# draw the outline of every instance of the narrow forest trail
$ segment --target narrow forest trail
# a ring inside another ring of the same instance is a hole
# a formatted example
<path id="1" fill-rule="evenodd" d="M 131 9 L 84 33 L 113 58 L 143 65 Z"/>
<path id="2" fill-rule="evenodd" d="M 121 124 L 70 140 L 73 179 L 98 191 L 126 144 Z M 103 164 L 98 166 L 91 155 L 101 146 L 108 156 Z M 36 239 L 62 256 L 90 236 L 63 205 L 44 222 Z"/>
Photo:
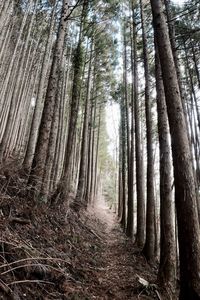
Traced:
<path id="1" fill-rule="evenodd" d="M 154 299 L 153 295 L 150 291 L 144 290 L 138 281 L 138 277 L 142 277 L 148 281 L 152 281 L 154 277 L 152 270 L 141 255 L 137 254 L 132 241 L 125 236 L 120 227 L 114 215 L 105 204 L 102 202 L 97 204 L 94 208 L 89 208 L 88 212 L 97 223 L 98 221 L 98 227 L 95 226 L 95 232 L 100 238 L 101 247 L 98 249 L 97 262 L 99 259 L 100 266 L 96 270 L 99 284 L 94 285 L 97 294 L 102 296 L 93 295 L 92 299 L 118 299 L 122 300 L 129 299 Z"/>
<path id="2" fill-rule="evenodd" d="M 139 276 L 151 283 L 156 281 L 156 275 L 143 256 L 137 252 L 132 240 L 126 237 L 122 230 L 114 213 L 107 207 L 102 199 L 93 207 L 89 206 L 87 210 L 83 209 L 77 211 L 71 206 L 66 210 L 65 202 L 61 202 L 58 206 L 47 207 L 44 203 L 37 207 L 32 200 L 24 201 L 23 195 L 13 198 L 17 185 L 6 186 L 5 194 L 0 194 L 0 208 L 2 212 L 0 220 L 1 238 L 1 271 L 0 278 L 4 284 L 0 286 L 0 299 L 5 300 L 90 300 L 94 299 L 105 300 L 158 299 L 153 290 L 147 289 L 138 281 Z M 9 217 L 12 206 L 12 218 Z M 71 196 L 71 204 L 75 198 Z"/>

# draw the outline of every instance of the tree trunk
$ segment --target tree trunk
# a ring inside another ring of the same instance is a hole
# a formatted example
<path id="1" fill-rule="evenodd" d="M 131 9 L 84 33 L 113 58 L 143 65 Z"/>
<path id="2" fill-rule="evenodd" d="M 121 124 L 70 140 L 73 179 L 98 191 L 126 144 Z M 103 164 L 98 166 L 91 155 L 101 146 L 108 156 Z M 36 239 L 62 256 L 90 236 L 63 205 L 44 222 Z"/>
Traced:
<path id="1" fill-rule="evenodd" d="M 34 156 L 35 150 L 38 134 L 40 124 L 44 105 L 44 89 L 45 83 L 47 79 L 48 68 L 50 60 L 50 54 L 52 50 L 52 44 L 53 44 L 52 40 L 54 23 L 55 11 L 56 6 L 54 6 L 51 17 L 50 24 L 49 32 L 45 47 L 44 55 L 42 63 L 42 69 L 39 80 L 38 89 L 36 96 L 37 101 L 36 102 L 33 118 L 31 126 L 28 144 L 23 164 L 24 168 L 28 171 L 28 174 L 30 172 Z"/>
<path id="2" fill-rule="evenodd" d="M 194 175 L 192 165 L 192 161 L 187 131 L 185 118 L 183 110 L 178 81 L 172 53 L 168 31 L 161 0 L 151 0 L 151 3 L 153 15 L 153 20 L 156 38 L 158 45 L 159 54 L 161 65 L 169 121 L 171 137 L 172 137 L 172 150 L 174 169 L 175 191 L 175 202 L 177 211 L 178 231 L 180 262 L 180 295 L 179 299 L 200 299 L 200 242 L 199 238 L 200 234 L 198 215 L 196 201 L 196 195 Z"/>
<path id="3" fill-rule="evenodd" d="M 159 58 L 158 53 L 156 48 L 155 62 L 156 87 L 157 95 L 156 97 L 157 101 L 158 123 L 159 144 L 160 152 L 160 218 L 161 232 L 160 249 L 159 280 L 168 293 L 175 291 L 176 287 L 176 253 L 175 230 L 175 216 L 173 200 L 172 180 L 172 176 L 171 149 L 169 138 L 169 129 L 167 111 L 165 100 L 165 96 L 161 70 Z M 176 295 L 171 295 L 174 297 Z"/>
<path id="4" fill-rule="evenodd" d="M 81 157 L 80 161 L 79 180 L 78 178 L 77 196 L 76 194 L 77 201 L 82 202 L 84 199 L 83 198 L 86 185 L 86 181 L 87 175 L 86 177 L 87 167 L 87 161 L 88 141 L 88 128 L 89 124 L 88 122 L 91 97 L 91 84 L 92 68 L 93 44 L 93 40 L 91 43 L 90 57 L 88 71 L 87 85 L 86 96 L 85 105 L 84 118 L 82 135 L 81 150 L 81 154 L 80 152 Z M 88 203 L 84 203 L 85 206 Z"/>
<path id="5" fill-rule="evenodd" d="M 127 155 L 127 185 L 128 189 L 127 206 L 127 216 L 126 235 L 132 238 L 133 234 L 133 183 L 131 174 L 132 172 L 132 166 L 130 156 L 130 134 L 129 113 L 129 108 L 127 78 L 127 49 L 126 34 L 126 30 L 125 28 L 126 24 L 124 24 L 124 62 L 123 66 L 124 70 L 124 95 L 125 99 L 126 115 L 126 133 L 127 147 L 126 151 Z"/>
<path id="6" fill-rule="evenodd" d="M 122 164 L 121 169 L 122 175 L 121 173 L 122 184 L 121 186 L 122 190 L 122 205 L 121 207 L 122 211 L 121 224 L 124 231 L 125 231 L 126 227 L 126 207 L 127 209 L 126 200 L 126 127 L 125 122 L 126 120 L 125 103 L 123 96 L 122 95 L 121 104 L 120 102 L 121 122 L 121 138 L 122 156 Z"/>
<path id="7" fill-rule="evenodd" d="M 79 37 L 78 43 L 75 52 L 73 61 L 74 65 L 73 83 L 72 88 L 72 96 L 70 104 L 70 109 L 68 125 L 68 134 L 65 152 L 65 158 L 63 175 L 57 187 L 57 189 L 53 197 L 53 198 L 57 197 L 62 194 L 62 196 L 66 197 L 69 189 L 70 181 L 71 166 L 73 157 L 73 147 L 75 139 L 76 128 L 77 124 L 79 107 L 80 95 L 81 95 L 82 83 L 81 78 L 84 58 L 83 57 L 83 50 L 82 46 L 83 38 L 83 32 L 85 24 L 85 20 L 87 15 L 88 9 L 88 2 L 85 0 L 83 2 L 81 22 Z"/>
<path id="8" fill-rule="evenodd" d="M 142 25 L 143 52 L 144 67 L 145 79 L 145 105 L 146 123 L 146 127 L 147 133 L 146 131 L 147 141 L 147 198 L 146 221 L 146 240 L 143 252 L 148 261 L 153 261 L 155 258 L 155 210 L 154 187 L 154 169 L 153 146 L 153 141 L 152 118 L 151 105 L 150 88 L 149 58 L 147 46 L 147 42 L 146 29 L 144 15 L 144 4 L 143 0 L 140 0 L 141 19 Z"/>
<path id="9" fill-rule="evenodd" d="M 134 56 L 134 106 L 135 128 L 135 147 L 136 169 L 136 181 L 137 203 L 137 226 L 136 241 L 139 248 L 142 249 L 144 245 L 145 241 L 145 201 L 144 182 L 144 178 L 143 161 L 141 144 L 140 121 L 140 114 L 138 94 L 138 64 L 137 59 L 138 61 L 137 52 L 137 39 L 135 14 L 133 9 L 133 34 Z"/>
<path id="10" fill-rule="evenodd" d="M 32 185 L 37 186 L 37 191 L 40 192 L 43 177 L 48 148 L 49 139 L 54 112 L 55 103 L 57 100 L 57 92 L 59 80 L 61 64 L 63 56 L 63 52 L 66 33 L 68 22 L 68 0 L 63 0 L 63 4 L 57 38 L 55 48 L 53 55 L 53 59 L 48 83 L 47 92 L 45 99 L 44 109 L 43 111 L 36 148 L 32 167 L 30 180 L 29 181 Z"/>

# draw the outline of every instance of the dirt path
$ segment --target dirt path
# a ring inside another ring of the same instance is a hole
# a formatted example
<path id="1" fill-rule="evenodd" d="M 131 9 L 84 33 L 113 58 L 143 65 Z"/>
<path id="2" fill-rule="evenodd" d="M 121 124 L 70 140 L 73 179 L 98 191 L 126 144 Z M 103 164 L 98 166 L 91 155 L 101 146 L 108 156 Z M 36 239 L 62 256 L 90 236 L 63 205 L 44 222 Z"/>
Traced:
<path id="1" fill-rule="evenodd" d="M 98 254 L 98 259 L 102 266 L 96 269 L 97 273 L 98 283 L 92 288 L 95 288 L 98 296 L 94 296 L 90 299 L 117 299 L 121 300 L 130 299 L 153 299 L 153 294 L 147 291 L 142 291 L 141 285 L 138 281 L 138 276 L 150 281 L 154 280 L 154 275 L 152 275 L 152 271 L 142 256 L 135 253 L 132 241 L 126 238 L 112 213 L 102 202 L 93 209 L 90 209 L 89 213 L 99 222 L 99 226 L 95 230 L 101 238 L 101 247 Z"/>
<path id="2" fill-rule="evenodd" d="M 94 300 L 107 300 L 154 299 L 153 293 L 142 290 L 142 286 L 138 281 L 138 276 L 148 281 L 155 281 L 155 276 L 143 257 L 136 252 L 132 241 L 126 238 L 112 212 L 101 202 L 94 208 L 78 212 L 73 209 L 68 210 L 67 215 L 64 205 L 60 207 L 57 205 L 47 210 L 46 206 L 42 207 L 32 207 L 32 199 L 28 202 L 21 198 L 15 201 L 9 196 L 7 203 L 2 196 L 2 210 L 5 216 L 0 219 L 1 239 L 1 257 L 0 265 L 6 265 L 0 278 L 4 285 L 0 285 L 0 299 L 13 300 Z M 15 206 L 17 212 L 32 212 L 28 215 L 32 221 L 28 224 L 8 224 L 6 212 L 11 210 L 6 208 Z M 7 285 L 12 285 L 12 290 L 6 289 Z M 12 273 L 9 266 L 14 264 Z"/>
<path id="3" fill-rule="evenodd" d="M 138 281 L 138 276 L 150 282 L 155 282 L 155 275 L 143 257 L 137 253 L 132 241 L 124 235 L 114 215 L 106 206 L 102 199 L 94 208 L 77 210 L 75 206 L 66 209 L 65 201 L 48 208 L 45 204 L 36 206 L 32 198 L 28 199 L 24 195 L 13 197 L 16 193 L 16 184 L 8 188 L 6 184 L 6 193 L 0 197 L 1 216 L 0 221 L 1 238 L 0 249 L 1 280 L 0 289 L 0 299 L 11 300 L 91 300 L 109 300 L 154 299 L 153 292 L 142 290 L 142 286 Z M 25 224 L 9 222 L 10 212 L 18 218 L 22 217 L 31 221 Z M 26 186 L 22 186 L 21 191 L 26 190 Z M 75 198 L 71 197 L 72 203 Z"/>

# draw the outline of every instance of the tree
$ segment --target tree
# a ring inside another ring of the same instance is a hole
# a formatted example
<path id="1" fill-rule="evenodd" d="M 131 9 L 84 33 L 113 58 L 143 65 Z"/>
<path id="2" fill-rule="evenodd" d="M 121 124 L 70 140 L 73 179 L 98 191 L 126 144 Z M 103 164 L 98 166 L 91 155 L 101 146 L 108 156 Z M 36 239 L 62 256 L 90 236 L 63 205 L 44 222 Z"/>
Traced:
<path id="1" fill-rule="evenodd" d="M 155 210 L 154 187 L 154 169 L 153 146 L 153 141 L 152 118 L 151 106 L 150 83 L 149 60 L 147 45 L 147 39 L 145 22 L 144 17 L 144 4 L 143 0 L 140 0 L 140 5 L 142 28 L 143 54 L 144 65 L 145 79 L 145 112 L 146 116 L 147 144 L 147 198 L 146 221 L 146 239 L 143 251 L 148 261 L 153 261 L 155 258 Z"/>
<path id="2" fill-rule="evenodd" d="M 86 97 L 84 113 L 84 117 L 82 134 L 81 151 L 80 155 L 81 155 L 80 161 L 80 165 L 78 181 L 77 193 L 76 197 L 78 201 L 83 202 L 84 202 L 84 205 L 88 205 L 87 204 L 85 197 L 84 197 L 87 179 L 87 172 L 90 170 L 87 170 L 87 152 L 89 148 L 88 129 L 89 131 L 89 115 L 91 99 L 91 91 L 92 73 L 93 53 L 93 39 L 92 37 L 91 43 L 90 54 L 88 71 L 88 75 L 86 93 Z"/>
<path id="3" fill-rule="evenodd" d="M 57 198 L 58 196 L 65 197 L 69 191 L 71 166 L 73 158 L 72 153 L 73 155 L 73 148 L 75 141 L 75 135 L 77 123 L 79 107 L 80 96 L 82 83 L 81 78 L 82 74 L 82 70 L 84 62 L 83 51 L 83 44 L 85 24 L 86 19 L 88 11 L 88 1 L 83 1 L 81 20 L 78 43 L 76 47 L 75 52 L 73 59 L 73 66 L 74 70 L 73 77 L 72 93 L 70 105 L 70 110 L 68 122 L 68 134 L 66 143 L 65 156 L 63 175 L 58 185 L 53 198 Z"/>
<path id="4" fill-rule="evenodd" d="M 42 64 L 42 70 L 40 74 L 39 82 L 38 87 L 37 100 L 31 125 L 28 143 L 24 160 L 23 165 L 25 169 L 29 173 L 31 169 L 35 151 L 38 134 L 40 124 L 44 105 L 44 93 L 45 85 L 47 78 L 48 70 L 49 66 L 49 62 L 50 58 L 48 53 L 52 51 L 53 41 L 52 42 L 53 37 L 53 31 L 55 19 L 54 20 L 55 16 L 56 5 L 53 6 L 50 22 L 50 26 L 45 48 Z"/>
<path id="5" fill-rule="evenodd" d="M 160 250 L 159 279 L 160 282 L 167 291 L 170 294 L 174 292 L 176 288 L 176 253 L 175 230 L 175 225 L 174 208 L 173 201 L 172 178 L 171 148 L 169 136 L 169 128 L 166 104 L 165 101 L 165 96 L 160 63 L 157 46 L 155 40 L 155 46 L 156 50 L 155 57 L 155 69 L 157 100 L 158 124 L 159 143 L 160 155 L 160 221 L 161 227 Z"/>
<path id="6" fill-rule="evenodd" d="M 121 200 L 120 198 L 121 206 L 121 220 L 120 222 L 124 231 L 125 231 L 126 227 L 126 187 L 127 183 L 126 168 L 126 146 L 127 148 L 126 141 L 126 109 L 124 96 L 122 94 L 122 97 L 120 103 L 120 142 L 122 150 L 121 151 L 121 173 L 120 175 L 121 179 L 121 183 L 120 187 L 122 191 L 121 192 Z"/>
<path id="7" fill-rule="evenodd" d="M 57 91 L 60 78 L 61 74 L 61 67 L 63 55 L 65 38 L 67 29 L 69 11 L 68 10 L 68 0 L 63 0 L 62 5 L 62 9 L 56 43 L 54 50 L 53 57 L 46 95 L 45 100 L 43 113 L 38 136 L 36 148 L 31 171 L 29 183 L 37 187 L 36 188 L 37 192 L 40 192 L 42 182 L 43 178 L 46 160 L 51 129 L 52 122 L 54 115 L 55 102 L 58 101 L 57 95 L 58 97 Z"/>
<path id="8" fill-rule="evenodd" d="M 137 203 L 137 226 L 136 241 L 139 248 L 142 249 L 144 245 L 145 241 L 145 201 L 144 178 L 144 170 L 142 152 L 141 145 L 140 118 L 139 102 L 138 93 L 138 65 L 137 42 L 137 35 L 136 24 L 135 9 L 133 5 L 132 9 L 133 17 L 133 54 L 134 62 L 132 67 L 133 69 L 134 94 L 134 107 L 135 129 L 135 148 L 136 170 L 136 181 Z"/>
<path id="9" fill-rule="evenodd" d="M 175 192 L 175 201 L 177 213 L 178 231 L 180 262 L 180 299 L 199 299 L 200 295 L 200 263 L 199 259 L 200 253 L 200 244 L 199 235 L 200 233 L 198 215 L 196 203 L 196 196 L 194 175 L 192 165 L 190 147 L 187 133 L 185 117 L 184 115 L 177 76 L 171 48 L 167 26 L 163 10 L 162 2 L 159 0 L 151 0 L 154 27 L 158 48 L 162 72 L 169 122 L 170 130 L 172 141 L 172 152 L 174 168 Z"/>

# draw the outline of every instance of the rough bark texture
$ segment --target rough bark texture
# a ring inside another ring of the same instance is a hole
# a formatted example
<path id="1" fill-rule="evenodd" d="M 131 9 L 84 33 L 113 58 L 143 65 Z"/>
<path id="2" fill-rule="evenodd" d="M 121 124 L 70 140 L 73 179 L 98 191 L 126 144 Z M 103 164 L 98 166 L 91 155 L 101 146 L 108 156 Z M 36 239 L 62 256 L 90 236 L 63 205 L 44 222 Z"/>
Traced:
<path id="1" fill-rule="evenodd" d="M 83 50 L 82 46 L 83 38 L 83 32 L 86 18 L 88 10 L 88 2 L 84 0 L 83 3 L 81 22 L 80 29 L 79 40 L 75 51 L 73 64 L 74 70 L 72 90 L 72 95 L 70 105 L 70 109 L 68 125 L 68 134 L 65 152 L 64 173 L 59 184 L 58 185 L 57 190 L 54 197 L 56 197 L 60 193 L 65 197 L 68 193 L 70 182 L 70 176 L 73 157 L 73 145 L 74 147 L 76 129 L 78 117 L 79 105 L 80 98 L 82 85 L 81 79 L 83 66 Z"/>
<path id="2" fill-rule="evenodd" d="M 72 98 L 70 104 L 70 110 L 68 128 L 68 132 L 67 143 L 65 153 L 64 175 L 64 176 L 61 180 L 60 186 L 58 189 L 64 190 L 63 191 L 66 196 L 69 186 L 69 175 L 71 163 L 72 161 L 73 147 L 75 139 L 75 135 L 78 116 L 78 109 L 80 94 L 81 86 L 81 82 L 82 66 L 83 62 L 81 42 L 79 42 L 74 57 L 74 73 L 72 91 Z"/>
<path id="3" fill-rule="evenodd" d="M 127 186 L 128 190 L 127 205 L 127 216 L 126 235 L 132 238 L 133 234 L 133 189 L 132 172 L 132 166 L 130 156 L 130 134 L 129 113 L 129 101 L 128 97 L 127 76 L 127 50 L 126 31 L 124 27 L 124 87 L 125 91 L 124 92 L 126 112 L 126 133 L 127 147 L 126 151 L 127 155 Z M 124 26 L 125 28 L 125 23 Z"/>
<path id="4" fill-rule="evenodd" d="M 144 67 L 145 79 L 145 103 L 146 125 L 147 149 L 147 198 L 146 221 L 146 240 L 143 252 L 148 261 L 153 261 L 155 257 L 155 209 L 154 188 L 154 169 L 153 146 L 153 141 L 152 118 L 151 106 L 150 85 L 149 61 L 147 45 L 147 39 L 145 22 L 144 13 L 144 5 L 143 0 L 140 0 L 141 19 L 142 25 L 143 52 Z"/>
<path id="5" fill-rule="evenodd" d="M 137 45 L 136 26 L 135 21 L 134 10 L 133 12 L 133 34 L 134 56 L 134 106 L 135 128 L 135 147 L 136 169 L 136 181 L 137 203 L 137 230 L 136 241 L 139 248 L 143 248 L 145 241 L 145 204 L 144 183 L 144 177 L 143 162 L 141 142 L 140 125 L 140 115 L 138 95 L 138 76 L 137 49 Z"/>
<path id="6" fill-rule="evenodd" d="M 101 120 L 102 108 L 100 104 L 99 109 L 98 127 L 97 137 L 96 150 L 95 162 L 94 171 L 94 187 L 92 192 L 93 204 L 96 199 L 94 198 L 96 197 L 98 188 L 97 189 L 98 172 L 98 160 L 99 150 L 100 136 Z"/>
<path id="7" fill-rule="evenodd" d="M 78 201 L 83 201 L 85 188 L 86 186 L 86 182 L 87 178 L 86 174 L 88 170 L 87 169 L 87 161 L 88 141 L 89 143 L 88 137 L 89 119 L 89 115 L 91 96 L 91 86 L 92 66 L 93 42 L 92 40 L 91 46 L 90 57 L 88 73 L 87 83 L 87 87 L 85 105 L 84 118 L 83 125 L 82 138 L 81 143 L 80 162 L 79 177 L 78 181 L 77 194 L 76 196 Z"/>
<path id="8" fill-rule="evenodd" d="M 175 190 L 175 200 L 177 212 L 178 232 L 180 263 L 180 299 L 200 299 L 200 241 L 199 239 L 200 233 L 197 208 L 196 203 L 196 196 L 194 175 L 192 165 L 192 161 L 185 119 L 181 99 L 175 66 L 173 58 L 167 26 L 163 11 L 162 2 L 159 0 L 151 0 L 154 27 L 158 46 L 164 85 L 166 100 L 172 143 L 172 151 L 174 168 Z"/>
<path id="9" fill-rule="evenodd" d="M 172 171 L 171 154 L 170 156 L 171 149 L 169 137 L 169 129 L 167 111 L 167 106 L 166 108 L 164 89 L 160 64 L 158 53 L 156 48 L 156 54 L 155 58 L 156 64 L 156 72 L 155 70 L 156 80 L 157 101 L 158 123 L 159 144 L 160 154 L 160 222 L 161 228 L 160 249 L 159 280 L 163 287 L 167 289 L 168 293 L 175 291 L 176 285 L 176 254 L 175 231 L 175 217 L 173 200 L 172 177 Z"/>
<path id="10" fill-rule="evenodd" d="M 121 193 L 122 197 L 121 202 L 122 203 L 121 206 L 122 213 L 121 214 L 121 224 L 124 231 L 125 231 L 126 227 L 126 136 L 125 117 L 125 105 L 124 100 L 122 97 L 120 106 L 121 114 L 121 145 L 122 149 L 121 158 L 121 164 L 122 162 L 121 171 Z"/>
<path id="11" fill-rule="evenodd" d="M 93 203 L 93 194 L 94 188 L 95 176 L 95 131 L 96 131 L 95 127 L 97 116 L 97 102 L 95 98 L 94 108 L 93 106 L 92 110 L 94 110 L 93 115 L 92 117 L 90 127 L 91 125 L 91 144 L 92 142 L 91 149 L 91 175 L 90 184 L 90 188 L 88 192 L 88 199 L 90 203 Z M 87 195 L 86 196 L 87 198 Z"/>
<path id="12" fill-rule="evenodd" d="M 135 206 L 134 208 L 135 194 L 135 189 L 134 185 L 135 175 L 135 128 L 134 109 L 134 45 L 133 20 L 134 22 L 133 17 L 132 15 L 132 23 L 130 26 L 131 47 L 131 73 L 132 77 L 131 96 L 131 134 L 130 153 L 130 192 L 132 199 L 131 203 L 132 207 L 131 206 L 132 215 L 132 219 L 130 222 L 132 225 L 132 236 L 134 239 L 135 229 L 135 217 L 134 212 Z M 128 223 L 127 226 L 128 228 Z"/>
<path id="13" fill-rule="evenodd" d="M 68 19 L 67 21 L 68 11 L 68 0 L 63 0 L 63 4 L 58 32 L 58 35 L 53 56 L 53 59 L 50 73 L 50 77 L 48 82 L 47 93 L 45 99 L 44 109 L 43 111 L 36 148 L 31 173 L 30 183 L 37 186 L 37 190 L 40 190 L 43 177 L 46 159 L 47 155 L 48 145 L 53 117 L 54 113 L 54 109 L 55 103 L 57 99 L 57 90 L 59 79 L 60 72 L 59 72 L 62 60 L 63 54 L 63 49 L 64 43 L 67 27 Z"/>
<path id="14" fill-rule="evenodd" d="M 37 101 L 34 112 L 32 121 L 31 126 L 28 144 L 23 164 L 24 168 L 29 172 L 31 168 L 34 156 L 35 150 L 38 134 L 38 132 L 41 120 L 43 108 L 44 106 L 44 88 L 47 75 L 48 71 L 49 62 L 50 58 L 49 57 L 52 50 L 52 39 L 54 20 L 55 8 L 54 6 L 52 13 L 50 24 L 49 34 L 47 40 L 45 48 L 45 51 L 42 63 L 42 69 L 38 85 Z"/>

